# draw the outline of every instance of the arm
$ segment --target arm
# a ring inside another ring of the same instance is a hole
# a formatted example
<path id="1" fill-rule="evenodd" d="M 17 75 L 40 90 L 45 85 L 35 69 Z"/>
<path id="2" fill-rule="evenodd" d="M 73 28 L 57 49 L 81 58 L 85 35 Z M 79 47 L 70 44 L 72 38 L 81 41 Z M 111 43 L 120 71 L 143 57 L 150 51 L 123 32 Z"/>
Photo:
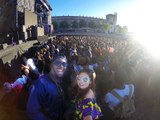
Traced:
<path id="1" fill-rule="evenodd" d="M 83 107 L 86 109 L 83 109 L 82 116 L 83 116 L 83 120 L 93 120 L 92 116 L 93 118 L 92 113 L 93 115 L 93 105 L 92 101 L 89 100 L 88 102 L 84 103 Z"/>
<path id="2" fill-rule="evenodd" d="M 90 115 L 83 117 L 83 120 L 93 120 L 92 116 Z"/>
<path id="3" fill-rule="evenodd" d="M 105 102 L 110 109 L 111 110 L 113 111 L 114 109 L 113 102 L 112 104 L 111 93 L 109 91 L 105 96 Z"/>
<path id="4" fill-rule="evenodd" d="M 99 107 L 94 99 L 88 101 L 86 102 L 85 100 L 83 107 L 82 105 L 83 110 L 82 108 L 82 114 L 83 120 L 92 120 L 95 119 L 93 120 L 97 119 L 95 120 L 101 119 L 99 118 L 103 116 L 102 115 L 100 107 Z"/>
<path id="5" fill-rule="evenodd" d="M 12 90 L 13 89 L 14 89 L 18 86 L 22 86 L 27 83 L 27 77 L 24 75 L 22 75 L 22 76 L 15 81 L 16 82 L 11 83 L 5 82 L 3 86 L 4 86 L 5 93 L 6 92 L 11 92 Z"/>
<path id="6" fill-rule="evenodd" d="M 22 86 L 27 83 L 27 77 L 24 75 L 21 76 L 21 77 L 17 79 L 14 83 L 10 84 L 12 85 L 12 88 L 14 88 L 18 85 L 22 85 Z"/>
<path id="7" fill-rule="evenodd" d="M 44 88 L 43 84 L 41 83 L 39 79 L 38 79 L 34 85 L 33 85 L 31 90 L 30 93 L 30 94 L 27 105 L 27 113 L 29 117 L 30 118 L 32 119 L 30 120 L 48 120 L 48 119 L 40 110 L 42 109 L 42 105 L 44 98 L 45 95 Z"/>

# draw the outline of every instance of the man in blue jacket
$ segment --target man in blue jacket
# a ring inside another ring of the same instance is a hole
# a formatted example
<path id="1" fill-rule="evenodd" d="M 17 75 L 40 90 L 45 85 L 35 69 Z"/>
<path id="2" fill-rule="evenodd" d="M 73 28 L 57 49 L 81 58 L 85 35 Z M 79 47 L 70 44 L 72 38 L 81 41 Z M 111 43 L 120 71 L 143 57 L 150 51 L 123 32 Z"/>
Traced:
<path id="1" fill-rule="evenodd" d="M 62 78 L 66 70 L 67 66 L 67 61 L 66 57 L 62 55 L 57 55 L 59 56 L 55 56 L 51 62 L 50 66 L 50 70 L 49 74 L 41 76 L 34 84 L 31 89 L 30 94 L 27 105 L 27 113 L 29 117 L 33 120 L 62 120 L 64 109 L 64 99 L 63 91 L 61 86 L 62 82 Z"/>

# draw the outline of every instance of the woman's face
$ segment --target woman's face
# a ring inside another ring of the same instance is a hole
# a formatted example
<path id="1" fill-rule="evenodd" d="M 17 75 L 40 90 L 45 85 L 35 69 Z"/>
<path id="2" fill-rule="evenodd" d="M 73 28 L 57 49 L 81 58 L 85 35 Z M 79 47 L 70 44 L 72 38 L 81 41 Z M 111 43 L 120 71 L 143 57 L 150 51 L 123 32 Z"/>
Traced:
<path id="1" fill-rule="evenodd" d="M 88 74 L 84 72 L 80 73 L 78 76 L 77 74 L 76 80 L 79 88 L 82 89 L 82 90 L 87 88 L 91 83 L 91 82 L 90 78 Z"/>

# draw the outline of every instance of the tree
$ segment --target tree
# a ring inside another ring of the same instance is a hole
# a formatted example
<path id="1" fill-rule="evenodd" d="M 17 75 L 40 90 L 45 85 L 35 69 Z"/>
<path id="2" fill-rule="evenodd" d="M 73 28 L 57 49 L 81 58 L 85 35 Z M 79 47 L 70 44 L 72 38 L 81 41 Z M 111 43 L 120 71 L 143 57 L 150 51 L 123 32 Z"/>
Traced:
<path id="1" fill-rule="evenodd" d="M 97 27 L 100 28 L 104 27 L 103 26 L 103 24 L 102 20 L 99 20 L 99 23 Z"/>
<path id="2" fill-rule="evenodd" d="M 128 27 L 127 26 L 123 26 L 122 28 L 122 32 L 125 33 L 129 32 L 128 31 Z"/>
<path id="3" fill-rule="evenodd" d="M 55 21 L 53 21 L 52 24 L 54 28 L 54 30 L 57 30 L 58 28 L 58 23 Z"/>
<path id="4" fill-rule="evenodd" d="M 61 21 L 60 24 L 60 28 L 61 28 L 65 29 L 69 27 L 69 26 L 68 22 L 64 20 L 65 21 Z"/>
<path id="5" fill-rule="evenodd" d="M 104 27 L 104 28 L 107 32 L 108 33 L 109 29 L 110 31 L 111 26 L 108 22 L 107 25 L 105 22 Z"/>
<path id="6" fill-rule="evenodd" d="M 119 25 L 115 26 L 117 27 L 117 32 L 121 33 L 125 33 L 128 32 L 128 27 L 127 26 L 123 26 L 123 27 Z"/>
<path id="7" fill-rule="evenodd" d="M 72 28 L 78 28 L 78 23 L 75 19 L 72 23 Z"/>
<path id="8" fill-rule="evenodd" d="M 86 27 L 87 25 L 86 21 L 82 19 L 82 20 L 79 21 L 79 27 L 82 28 L 82 27 Z"/>
<path id="9" fill-rule="evenodd" d="M 88 24 L 89 27 L 94 29 L 95 27 L 96 29 L 97 25 L 95 21 L 91 20 Z"/>
<path id="10" fill-rule="evenodd" d="M 104 27 L 104 29 L 107 30 L 109 30 L 111 26 L 108 22 L 107 25 L 105 22 Z"/>

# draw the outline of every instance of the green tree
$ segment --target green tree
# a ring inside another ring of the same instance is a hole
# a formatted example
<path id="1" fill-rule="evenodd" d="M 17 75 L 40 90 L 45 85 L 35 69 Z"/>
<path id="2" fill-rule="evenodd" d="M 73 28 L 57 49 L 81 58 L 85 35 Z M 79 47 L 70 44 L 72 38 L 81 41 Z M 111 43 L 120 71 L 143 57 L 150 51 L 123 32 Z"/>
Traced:
<path id="1" fill-rule="evenodd" d="M 127 26 L 123 26 L 123 27 L 119 25 L 115 26 L 117 27 L 117 32 L 121 33 L 125 33 L 128 32 L 128 27 Z"/>
<path id="2" fill-rule="evenodd" d="M 103 23 L 102 20 L 99 20 L 99 24 L 97 26 L 98 28 L 102 28 L 103 27 Z"/>
<path id="3" fill-rule="evenodd" d="M 52 24 L 54 28 L 54 30 L 57 30 L 58 27 L 58 23 L 55 21 L 53 21 Z"/>
<path id="4" fill-rule="evenodd" d="M 128 31 L 128 27 L 127 26 L 123 26 L 122 29 L 122 33 L 127 33 Z"/>
<path id="5" fill-rule="evenodd" d="M 75 19 L 72 23 L 72 28 L 78 28 L 78 23 Z"/>
<path id="6" fill-rule="evenodd" d="M 64 20 L 65 21 L 61 21 L 60 24 L 60 28 L 61 28 L 65 29 L 69 27 L 69 26 L 68 22 Z"/>
<path id="7" fill-rule="evenodd" d="M 108 22 L 107 25 L 105 22 L 104 27 L 104 29 L 107 30 L 109 30 L 111 26 Z"/>
<path id="8" fill-rule="evenodd" d="M 87 25 L 86 21 L 82 19 L 82 20 L 79 21 L 79 27 L 82 28 L 82 27 L 86 27 Z"/>
<path id="9" fill-rule="evenodd" d="M 91 20 L 88 24 L 89 27 L 94 29 L 95 27 L 96 29 L 97 25 L 95 21 Z"/>

